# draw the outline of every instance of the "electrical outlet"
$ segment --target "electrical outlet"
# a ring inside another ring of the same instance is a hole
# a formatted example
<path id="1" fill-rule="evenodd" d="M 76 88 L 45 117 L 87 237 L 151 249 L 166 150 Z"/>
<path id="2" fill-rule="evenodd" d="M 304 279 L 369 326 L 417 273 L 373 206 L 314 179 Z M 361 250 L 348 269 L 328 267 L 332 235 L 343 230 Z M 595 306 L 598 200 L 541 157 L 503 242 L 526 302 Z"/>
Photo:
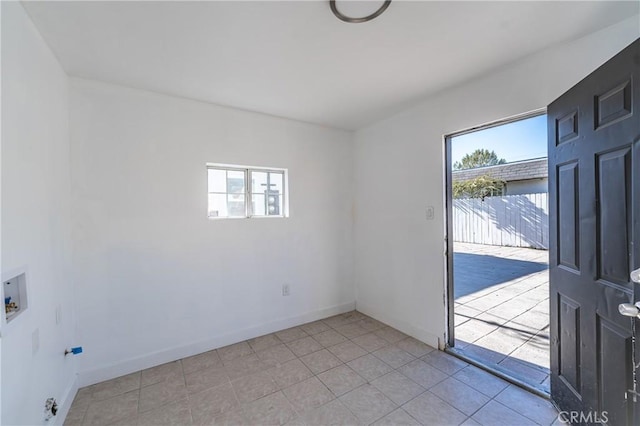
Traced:
<path id="1" fill-rule="evenodd" d="M 283 284 L 282 289 L 282 295 L 285 296 L 289 296 L 290 294 L 290 288 L 289 284 Z"/>
<path id="2" fill-rule="evenodd" d="M 434 220 L 435 216 L 434 206 L 427 206 L 426 211 L 426 219 L 429 220 Z"/>

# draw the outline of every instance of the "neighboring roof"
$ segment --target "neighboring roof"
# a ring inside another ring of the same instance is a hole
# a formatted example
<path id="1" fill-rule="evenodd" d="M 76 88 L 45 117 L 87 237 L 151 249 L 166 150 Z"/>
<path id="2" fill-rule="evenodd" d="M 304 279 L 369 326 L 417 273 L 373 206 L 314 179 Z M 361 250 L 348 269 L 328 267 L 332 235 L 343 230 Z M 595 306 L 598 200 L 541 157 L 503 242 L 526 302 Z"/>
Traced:
<path id="1" fill-rule="evenodd" d="M 453 181 L 461 181 L 473 179 L 481 176 L 488 175 L 506 182 L 532 179 L 547 178 L 548 174 L 547 157 L 521 161 L 491 166 L 460 170 L 454 170 L 452 174 L 453 176 Z"/>

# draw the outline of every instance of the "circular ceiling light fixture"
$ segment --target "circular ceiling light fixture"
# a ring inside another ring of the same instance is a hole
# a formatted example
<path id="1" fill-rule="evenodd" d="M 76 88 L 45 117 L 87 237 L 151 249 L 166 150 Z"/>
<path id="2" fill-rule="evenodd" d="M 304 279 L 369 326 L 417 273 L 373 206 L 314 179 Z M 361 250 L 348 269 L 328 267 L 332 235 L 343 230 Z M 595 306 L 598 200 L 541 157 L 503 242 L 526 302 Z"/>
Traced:
<path id="1" fill-rule="evenodd" d="M 362 23 L 370 21 L 381 15 L 389 6 L 392 0 L 385 0 L 381 7 L 377 10 L 369 15 L 363 17 L 355 18 L 347 16 L 341 13 L 338 9 L 336 5 L 336 0 L 329 0 L 331 9 L 334 15 L 339 19 L 345 22 L 350 23 Z"/>

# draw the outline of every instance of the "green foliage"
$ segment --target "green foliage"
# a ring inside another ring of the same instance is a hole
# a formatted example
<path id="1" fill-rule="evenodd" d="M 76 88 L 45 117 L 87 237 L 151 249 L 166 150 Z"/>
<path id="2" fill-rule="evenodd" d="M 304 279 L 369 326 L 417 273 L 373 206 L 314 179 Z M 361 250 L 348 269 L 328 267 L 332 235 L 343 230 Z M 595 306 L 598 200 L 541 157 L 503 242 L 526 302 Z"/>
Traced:
<path id="1" fill-rule="evenodd" d="M 494 178 L 488 175 L 484 175 L 473 179 L 462 181 L 457 181 L 453 182 L 453 198 L 480 198 L 484 200 L 485 196 L 497 195 L 501 195 L 505 184 L 505 182 L 499 179 Z"/>
<path id="2" fill-rule="evenodd" d="M 497 165 L 506 163 L 506 159 L 499 159 L 497 155 L 494 151 L 489 151 L 486 149 L 478 149 L 470 154 L 466 154 L 461 160 L 460 162 L 455 162 L 453 166 L 454 170 L 470 169 L 479 167 Z"/>

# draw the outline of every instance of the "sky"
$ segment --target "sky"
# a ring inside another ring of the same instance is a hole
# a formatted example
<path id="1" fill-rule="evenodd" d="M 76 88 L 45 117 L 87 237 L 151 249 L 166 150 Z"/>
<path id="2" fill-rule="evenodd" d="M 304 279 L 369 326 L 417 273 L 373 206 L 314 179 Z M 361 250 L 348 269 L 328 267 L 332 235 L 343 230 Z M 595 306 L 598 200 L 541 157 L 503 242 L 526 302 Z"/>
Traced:
<path id="1" fill-rule="evenodd" d="M 511 162 L 547 156 L 547 139 L 546 114 L 511 123 L 458 136 L 452 138 L 452 163 L 460 161 L 463 156 L 480 148 L 495 152 L 499 158 L 504 158 L 507 162 Z"/>

